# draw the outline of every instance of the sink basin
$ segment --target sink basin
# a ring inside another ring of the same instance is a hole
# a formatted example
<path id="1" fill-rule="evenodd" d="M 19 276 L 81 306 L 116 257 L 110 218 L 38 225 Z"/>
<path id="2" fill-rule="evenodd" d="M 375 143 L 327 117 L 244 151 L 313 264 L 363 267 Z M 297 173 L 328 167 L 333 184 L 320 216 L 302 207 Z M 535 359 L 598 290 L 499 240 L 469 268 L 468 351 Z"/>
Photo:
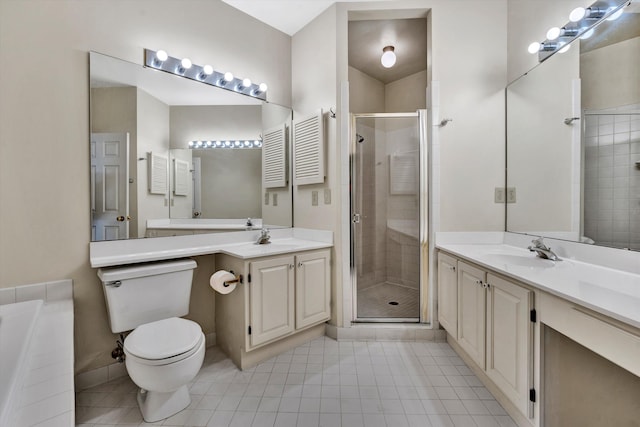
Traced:
<path id="1" fill-rule="evenodd" d="M 489 262 L 495 263 L 508 266 L 512 265 L 524 267 L 539 268 L 549 268 L 555 266 L 555 262 L 550 260 L 543 259 L 534 255 L 535 254 L 527 255 L 510 254 L 498 252 L 499 253 L 489 253 L 481 255 L 481 258 Z"/>

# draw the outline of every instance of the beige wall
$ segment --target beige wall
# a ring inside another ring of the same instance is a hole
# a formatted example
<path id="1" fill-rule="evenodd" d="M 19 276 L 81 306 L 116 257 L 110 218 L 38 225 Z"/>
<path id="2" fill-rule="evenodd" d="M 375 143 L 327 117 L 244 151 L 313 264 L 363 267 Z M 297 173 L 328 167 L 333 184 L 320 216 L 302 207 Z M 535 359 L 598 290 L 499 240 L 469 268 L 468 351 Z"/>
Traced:
<path id="1" fill-rule="evenodd" d="M 405 112 L 414 112 L 420 109 L 426 108 L 427 71 L 424 70 L 396 81 L 385 84 L 385 106 L 384 111 L 388 113 Z"/>
<path id="2" fill-rule="evenodd" d="M 169 106 L 141 90 L 137 90 L 137 150 L 136 160 L 142 158 L 146 159 L 149 152 L 164 157 L 169 161 L 169 117 L 170 111 Z M 148 168 L 149 160 L 137 161 L 138 165 L 136 173 L 137 177 L 138 211 L 138 237 L 146 236 L 146 221 L 150 219 L 164 219 L 169 218 L 169 208 L 166 194 L 150 194 L 149 189 Z"/>
<path id="3" fill-rule="evenodd" d="M 291 38 L 249 17 L 217 0 L 58 1 L 34 0 L 30 1 L 2 0 L 0 4 L 0 64 L 21 64 L 17 67 L 2 67 L 0 82 L 0 258 L 0 287 L 7 287 L 65 278 L 74 280 L 76 371 L 81 372 L 112 363 L 110 352 L 116 343 L 108 325 L 102 290 L 94 269 L 89 267 L 89 126 L 88 51 L 93 50 L 141 64 L 144 48 L 163 49 L 176 56 L 188 56 L 196 63 L 214 62 L 217 69 L 228 70 L 256 81 L 265 81 L 269 86 L 268 100 L 285 105 L 291 105 Z M 207 333 L 214 331 L 211 303 L 193 293 L 192 312 Z M 205 292 L 207 275 L 198 273 L 194 288 Z"/>
<path id="4" fill-rule="evenodd" d="M 385 111 L 385 85 L 378 80 L 349 65 L 349 102 L 350 112 L 354 114 L 361 113 L 377 113 Z"/>
<path id="5" fill-rule="evenodd" d="M 200 157 L 202 169 L 202 218 L 261 218 L 261 188 L 262 182 L 261 149 L 203 149 L 192 151 L 193 157 Z M 262 131 L 261 105 L 244 105 L 240 106 L 171 106 L 170 120 L 171 148 L 187 148 L 190 140 L 235 140 L 258 139 Z M 171 218 L 190 218 L 190 206 L 187 215 L 183 209 L 180 214 L 171 213 Z M 175 204 L 181 202 L 182 197 L 172 195 Z"/>

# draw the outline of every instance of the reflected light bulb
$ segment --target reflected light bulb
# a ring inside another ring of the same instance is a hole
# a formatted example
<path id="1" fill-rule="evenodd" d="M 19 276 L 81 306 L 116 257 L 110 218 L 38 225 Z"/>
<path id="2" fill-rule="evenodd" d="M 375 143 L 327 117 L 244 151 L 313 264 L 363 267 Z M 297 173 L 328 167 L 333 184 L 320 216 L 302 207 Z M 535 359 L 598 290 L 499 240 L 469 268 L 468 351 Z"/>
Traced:
<path id="1" fill-rule="evenodd" d="M 394 52 L 394 47 L 392 46 L 385 46 L 387 47 L 383 48 L 383 53 L 381 57 L 381 63 L 383 67 L 387 68 L 391 68 L 396 62 L 396 56 Z"/>
<path id="2" fill-rule="evenodd" d="M 548 40 L 553 40 L 557 39 L 560 35 L 561 30 L 557 27 L 553 27 L 549 29 L 546 34 Z"/>
<path id="3" fill-rule="evenodd" d="M 230 72 L 226 72 L 224 75 L 224 81 L 227 82 L 231 82 L 234 78 L 233 74 Z"/>
<path id="4" fill-rule="evenodd" d="M 181 64 L 182 68 L 186 69 L 190 69 L 192 65 L 192 61 L 187 58 L 183 58 L 181 61 Z"/>
<path id="5" fill-rule="evenodd" d="M 540 51 L 540 46 L 541 46 L 539 42 L 532 42 L 528 47 L 528 51 L 530 54 L 534 54 Z"/>
<path id="6" fill-rule="evenodd" d="M 246 88 L 250 87 L 252 83 L 250 79 L 246 78 L 242 80 L 242 87 Z"/>
<path id="7" fill-rule="evenodd" d="M 622 7 L 615 12 L 606 18 L 607 21 L 613 21 L 617 19 L 622 15 L 624 11 Z"/>
<path id="8" fill-rule="evenodd" d="M 580 39 L 585 40 L 591 37 L 594 33 L 594 29 L 592 28 L 591 28 L 583 34 L 580 38 Z"/>
<path id="9" fill-rule="evenodd" d="M 163 62 L 167 60 L 168 59 L 168 55 L 166 51 L 162 50 L 158 50 L 160 51 L 157 51 L 155 56 L 158 61 Z"/>
<path id="10" fill-rule="evenodd" d="M 571 45 L 569 44 L 560 44 L 561 48 L 559 51 L 559 53 L 565 53 L 570 49 Z"/>
<path id="11" fill-rule="evenodd" d="M 572 10 L 569 16 L 569 20 L 572 22 L 577 22 L 581 20 L 585 17 L 586 13 L 586 9 L 582 7 L 579 7 Z"/>
<path id="12" fill-rule="evenodd" d="M 209 75 L 213 74 L 213 68 L 212 66 L 207 64 L 203 66 L 203 72 L 205 75 Z"/>

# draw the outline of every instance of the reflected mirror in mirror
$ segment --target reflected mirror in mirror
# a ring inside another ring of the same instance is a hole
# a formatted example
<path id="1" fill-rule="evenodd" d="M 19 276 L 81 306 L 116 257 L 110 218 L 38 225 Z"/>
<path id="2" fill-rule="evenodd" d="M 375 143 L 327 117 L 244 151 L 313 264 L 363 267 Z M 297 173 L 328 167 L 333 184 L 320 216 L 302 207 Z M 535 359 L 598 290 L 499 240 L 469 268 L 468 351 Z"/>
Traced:
<path id="1" fill-rule="evenodd" d="M 593 37 L 585 40 L 576 39 L 567 53 L 553 55 L 507 87 L 507 194 L 512 194 L 512 201 L 507 203 L 507 231 L 526 233 L 618 248 L 640 250 L 640 77 L 640 4 L 636 2 L 626 7 L 621 17 L 614 21 L 605 21 L 596 27 Z"/>
<path id="2" fill-rule="evenodd" d="M 234 140 L 260 140 L 265 130 L 280 125 L 289 132 L 292 112 L 289 108 L 269 103 L 100 54 L 90 52 L 91 88 L 91 211 L 92 241 L 244 230 L 262 227 L 292 227 L 292 195 L 290 178 L 279 187 L 265 186 L 262 181 L 262 148 L 190 149 L 189 141 Z"/>

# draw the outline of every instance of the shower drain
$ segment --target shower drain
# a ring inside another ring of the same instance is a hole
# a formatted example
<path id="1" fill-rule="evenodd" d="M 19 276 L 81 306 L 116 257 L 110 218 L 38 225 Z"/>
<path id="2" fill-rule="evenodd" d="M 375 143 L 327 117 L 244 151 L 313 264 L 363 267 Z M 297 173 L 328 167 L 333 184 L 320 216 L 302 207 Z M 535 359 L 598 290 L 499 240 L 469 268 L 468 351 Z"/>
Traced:
<path id="1" fill-rule="evenodd" d="M 400 304 L 396 301 L 391 301 L 387 303 L 390 305 L 396 306 Z"/>

